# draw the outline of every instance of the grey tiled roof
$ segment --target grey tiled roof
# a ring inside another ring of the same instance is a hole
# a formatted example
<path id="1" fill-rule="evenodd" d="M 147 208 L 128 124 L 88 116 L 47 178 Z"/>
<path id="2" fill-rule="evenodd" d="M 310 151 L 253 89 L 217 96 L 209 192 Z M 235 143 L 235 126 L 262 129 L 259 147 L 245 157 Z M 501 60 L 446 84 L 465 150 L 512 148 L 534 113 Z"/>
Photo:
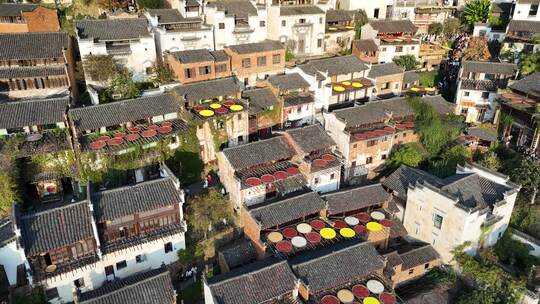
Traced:
<path id="1" fill-rule="evenodd" d="M 311 85 L 298 73 L 292 73 L 290 74 L 273 75 L 268 78 L 268 80 L 271 84 L 281 90 L 292 90 L 308 88 Z"/>
<path id="2" fill-rule="evenodd" d="M 194 50 L 187 50 L 183 51 L 171 52 L 171 55 L 175 57 L 178 60 L 183 63 L 189 63 L 202 62 L 215 61 L 215 59 L 210 50 L 206 49 L 198 49 Z"/>
<path id="3" fill-rule="evenodd" d="M 378 206 L 391 199 L 391 195 L 385 191 L 381 184 L 374 184 L 341 191 L 325 195 L 324 198 L 328 203 L 329 214 L 331 215 L 338 214 L 361 209 L 373 206 Z"/>
<path id="4" fill-rule="evenodd" d="M 405 71 L 404 73 L 404 77 L 403 82 L 406 83 L 413 83 L 420 80 L 420 76 L 417 72 L 413 71 Z"/>
<path id="5" fill-rule="evenodd" d="M 250 114 L 257 114 L 267 110 L 272 106 L 277 106 L 279 101 L 270 88 L 262 88 L 256 89 L 246 90 L 242 92 L 242 96 L 248 100 L 250 104 L 249 110 Z"/>
<path id="6" fill-rule="evenodd" d="M 13 60 L 17 59 L 22 60 L 49 58 L 62 58 L 68 46 L 68 34 L 64 32 L 45 32 L 41 33 L 24 33 L 0 34 L 0 60 Z"/>
<path id="7" fill-rule="evenodd" d="M 314 95 L 310 93 L 301 93 L 297 94 L 290 94 L 283 96 L 284 101 L 284 105 L 285 107 L 296 106 L 305 104 L 314 103 L 315 101 Z"/>
<path id="8" fill-rule="evenodd" d="M 390 33 L 411 32 L 416 32 L 417 28 L 410 20 L 373 20 L 369 22 L 369 25 L 380 33 Z"/>
<path id="9" fill-rule="evenodd" d="M 117 125 L 122 123 L 131 122 L 155 116 L 178 112 L 179 108 L 179 104 L 175 97 L 169 94 L 162 94 L 160 95 L 150 96 L 101 104 L 78 108 L 69 109 L 68 115 L 78 131 L 88 130 Z"/>
<path id="10" fill-rule="evenodd" d="M 328 149 L 337 144 L 334 141 L 319 124 L 317 124 L 285 131 L 290 135 L 293 140 L 299 147 L 303 153 L 308 154 L 315 151 L 321 150 Z"/>
<path id="11" fill-rule="evenodd" d="M 508 3 L 500 2 L 502 3 L 494 2 L 493 1 L 491 11 L 494 13 L 505 13 L 509 14 L 511 11 L 512 7 L 512 3 Z M 539 1 L 537 0 L 533 0 L 536 1 L 538 3 Z M 521 3 L 524 1 L 518 1 Z"/>
<path id="12" fill-rule="evenodd" d="M 22 12 L 28 12 L 32 11 L 39 6 L 35 4 L 21 3 L 3 3 L 1 4 L 0 5 L 0 16 L 20 16 Z"/>
<path id="13" fill-rule="evenodd" d="M 329 9 L 326 13 L 326 22 L 337 22 L 352 21 L 353 19 L 353 12 L 345 10 L 341 10 Z"/>
<path id="14" fill-rule="evenodd" d="M 478 139 L 494 142 L 498 141 L 497 140 L 497 134 L 495 130 L 492 131 L 481 127 L 473 127 L 466 130 L 467 134 L 473 136 L 480 138 Z"/>
<path id="15" fill-rule="evenodd" d="M 277 161 L 291 158 L 294 154 L 293 150 L 282 136 L 276 137 L 235 147 L 223 149 L 223 152 L 231 164 L 234 170 L 240 170 L 262 164 L 265 164 Z"/>
<path id="16" fill-rule="evenodd" d="M 16 237 L 14 229 L 12 222 L 10 218 L 0 219 L 0 248 L 4 246 L 12 241 L 16 239 Z"/>
<path id="17" fill-rule="evenodd" d="M 180 195 L 171 177 L 165 177 L 154 180 L 143 182 L 133 185 L 92 193 L 91 200 L 94 206 L 97 223 L 116 219 L 126 216 L 170 206 L 176 205 L 180 203 Z"/>
<path id="18" fill-rule="evenodd" d="M 27 255 L 32 256 L 66 246 L 86 239 L 95 237 L 92 225 L 92 214 L 90 209 L 89 202 L 85 200 L 80 202 L 65 204 L 61 206 L 42 211 L 26 214 L 20 217 L 20 225 L 22 238 Z"/>
<path id="19" fill-rule="evenodd" d="M 175 303 L 176 292 L 173 286 L 169 272 L 164 269 L 155 269 L 143 272 L 121 279 L 110 282 L 106 282 L 103 286 L 98 288 L 81 294 L 79 303 L 84 304 L 166 304 Z"/>
<path id="20" fill-rule="evenodd" d="M 374 52 L 378 51 L 378 46 L 375 41 L 376 40 L 370 39 L 363 39 L 359 40 L 355 40 L 354 43 L 354 47 L 358 50 L 364 52 Z"/>
<path id="21" fill-rule="evenodd" d="M 17 128 L 27 126 L 54 124 L 65 121 L 65 115 L 69 102 L 69 98 L 50 99 L 40 99 L 1 103 L 0 108 L 0 129 Z"/>
<path id="22" fill-rule="evenodd" d="M 462 61 L 462 68 L 464 73 L 483 73 L 496 74 L 511 75 L 515 75 L 518 69 L 517 64 L 507 63 L 490 62 L 476 61 Z"/>
<path id="23" fill-rule="evenodd" d="M 225 12 L 226 17 L 227 16 L 245 17 L 252 16 L 257 16 L 257 10 L 250 1 L 246 0 L 219 0 L 214 2 L 209 3 L 208 6 L 214 6 L 218 9 L 216 10 Z"/>
<path id="24" fill-rule="evenodd" d="M 526 94 L 537 97 L 540 97 L 540 73 L 537 72 L 527 76 L 520 80 L 514 83 L 509 86 L 511 89 L 523 93 L 521 94 Z"/>
<path id="25" fill-rule="evenodd" d="M 269 40 L 264 40 L 266 41 L 252 43 L 232 45 L 225 47 L 239 54 L 247 54 L 259 52 L 263 52 L 281 50 L 285 48 L 279 41 Z"/>
<path id="26" fill-rule="evenodd" d="M 359 243 L 356 241 L 352 242 L 340 242 L 333 246 L 329 246 L 319 250 L 304 253 L 291 260 L 293 270 L 297 275 L 309 288 L 312 293 L 316 294 L 321 291 L 337 288 L 352 282 L 357 282 L 366 278 L 378 271 L 382 271 L 384 267 L 382 258 L 372 244 L 368 242 Z"/>
<path id="27" fill-rule="evenodd" d="M 399 66 L 393 62 L 389 62 L 389 63 L 378 64 L 372 65 L 370 70 L 367 77 L 374 78 L 391 75 L 399 74 L 404 72 L 404 69 Z"/>
<path id="28" fill-rule="evenodd" d="M 348 55 L 346 56 L 340 56 L 329 58 L 310 61 L 308 63 L 298 66 L 301 70 L 310 75 L 316 75 L 318 72 L 325 73 L 327 72 L 329 77 L 333 76 L 368 70 L 368 66 L 363 62 L 359 59 L 353 55 Z"/>
<path id="29" fill-rule="evenodd" d="M 420 181 L 425 181 L 437 187 L 443 185 L 443 181 L 439 178 L 424 171 L 406 166 L 402 165 L 395 171 L 384 180 L 382 184 L 387 188 L 395 192 L 397 192 L 397 196 L 401 198 L 406 198 L 408 186 Z"/>
<path id="30" fill-rule="evenodd" d="M 291 221 L 298 220 L 310 215 L 317 215 L 326 205 L 325 201 L 315 192 L 309 192 L 307 193 L 284 199 L 276 201 L 264 203 L 255 206 L 249 209 L 249 212 L 256 221 L 260 223 L 262 229 L 266 229 L 291 222 Z"/>
<path id="31" fill-rule="evenodd" d="M 536 33 L 540 33 L 540 21 L 515 20 L 510 20 L 509 24 L 508 25 L 508 32 L 517 32 Z"/>
<path id="32" fill-rule="evenodd" d="M 504 193 L 512 189 L 510 187 L 493 182 L 474 173 L 475 174 L 461 174 L 449 177 L 445 180 L 446 185 L 440 188 L 444 191 L 451 194 L 459 199 L 461 204 L 469 208 L 484 208 L 492 206 L 505 198 Z M 450 178 L 452 182 L 448 182 Z"/>
<path id="33" fill-rule="evenodd" d="M 5 79 L 28 78 L 40 77 L 55 76 L 65 75 L 67 74 L 65 65 L 48 65 L 46 66 L 35 66 L 13 67 L 8 67 L 0 68 L 0 79 Z"/>
<path id="34" fill-rule="evenodd" d="M 436 95 L 434 96 L 423 96 L 422 100 L 433 107 L 439 114 L 447 114 L 454 113 L 455 105 L 456 107 L 455 103 L 449 102 L 444 99 L 441 95 Z"/>
<path id="35" fill-rule="evenodd" d="M 352 127 L 374 122 L 382 121 L 387 118 L 390 113 L 395 117 L 400 116 L 412 115 L 414 113 L 412 109 L 405 98 L 400 97 L 389 99 L 369 102 L 360 106 L 338 110 L 333 112 L 337 117 L 345 122 L 347 127 Z"/>
<path id="36" fill-rule="evenodd" d="M 441 258 L 437 252 L 431 245 L 428 244 L 400 254 L 400 257 L 402 261 L 402 270 L 406 270 L 411 268 L 435 261 Z"/>
<path id="37" fill-rule="evenodd" d="M 245 265 L 255 260 L 256 258 L 256 251 L 250 240 L 242 239 L 241 241 L 231 245 L 219 251 L 225 260 L 229 268 L 232 269 L 242 265 Z"/>
<path id="38" fill-rule="evenodd" d="M 318 14 L 325 14 L 325 13 L 322 9 L 317 6 L 313 5 L 294 5 L 292 6 L 281 6 L 280 9 L 280 15 L 283 16 L 304 15 L 306 15 L 311 14 L 309 15 Z"/>
<path id="39" fill-rule="evenodd" d="M 94 39 L 100 41 L 107 41 L 120 40 L 137 39 L 150 36 L 147 19 L 143 18 L 123 18 L 119 19 L 107 19 L 85 20 L 79 20 L 75 21 L 75 26 L 79 38 L 84 39 Z"/>
<path id="40" fill-rule="evenodd" d="M 215 51 L 210 51 L 210 52 L 214 58 L 216 62 L 220 62 L 227 61 L 229 60 L 229 56 L 225 51 L 221 50 L 217 50 Z"/>
<path id="41" fill-rule="evenodd" d="M 227 78 L 222 78 L 214 80 L 197 82 L 178 86 L 173 89 L 176 94 L 180 97 L 187 97 L 187 101 L 194 102 L 204 99 L 208 99 L 215 98 L 221 96 L 236 96 L 236 94 L 240 92 L 241 88 L 240 86 L 234 77 L 229 77 Z"/>
<path id="42" fill-rule="evenodd" d="M 148 13 L 152 16 L 158 18 L 158 23 L 161 24 L 165 24 L 176 23 L 180 22 L 185 19 L 184 18 L 179 11 L 180 10 L 174 9 L 147 9 Z"/>
<path id="43" fill-rule="evenodd" d="M 256 262 L 252 264 L 212 278 L 208 280 L 208 284 L 215 303 L 224 304 L 243 304 L 266 303 L 274 303 L 274 300 L 292 293 L 296 286 L 297 280 L 286 261 L 277 261 L 272 258 Z"/>

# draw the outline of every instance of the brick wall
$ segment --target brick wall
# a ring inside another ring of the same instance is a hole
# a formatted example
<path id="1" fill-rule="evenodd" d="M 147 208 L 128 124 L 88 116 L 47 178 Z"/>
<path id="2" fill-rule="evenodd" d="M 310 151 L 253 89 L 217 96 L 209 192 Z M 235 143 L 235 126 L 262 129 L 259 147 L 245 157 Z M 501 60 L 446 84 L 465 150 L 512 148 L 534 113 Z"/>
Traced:
<path id="1" fill-rule="evenodd" d="M 28 32 L 28 28 L 27 24 L 23 23 L 0 23 L 0 33 L 13 33 Z"/>
<path id="2" fill-rule="evenodd" d="M 244 233 L 251 241 L 257 253 L 257 259 L 259 260 L 264 258 L 266 253 L 266 246 L 262 243 L 260 238 L 261 230 L 259 224 L 252 218 L 250 214 L 246 208 L 242 208 L 240 216 L 244 229 Z"/>
<path id="3" fill-rule="evenodd" d="M 441 261 L 439 259 L 428 262 L 428 263 L 419 265 L 415 267 L 408 269 L 402 269 L 401 265 L 394 267 L 395 274 L 391 278 L 395 288 L 395 286 L 401 285 L 406 282 L 410 281 L 420 277 L 424 275 L 432 269 L 441 265 Z"/>
<path id="4" fill-rule="evenodd" d="M 403 73 L 399 73 L 401 74 L 390 75 L 376 78 L 376 83 L 377 95 L 385 94 L 389 94 L 393 92 L 400 92 L 401 90 L 403 79 Z M 388 87 L 384 89 L 383 88 L 386 83 Z"/>
<path id="5" fill-rule="evenodd" d="M 168 65 L 173 72 L 175 80 L 183 84 L 214 79 L 219 78 L 231 76 L 231 67 L 229 61 L 220 62 L 208 61 L 202 62 L 198 62 L 186 64 L 179 61 L 172 55 L 168 54 L 165 59 Z M 226 65 L 227 67 L 225 71 L 223 72 L 216 73 L 216 65 Z M 202 75 L 200 69 L 202 67 L 209 67 L 210 70 L 208 74 Z M 193 74 L 189 79 L 186 75 L 186 69 L 192 69 Z"/>
<path id="6" fill-rule="evenodd" d="M 284 73 L 285 69 L 285 49 L 263 52 L 259 52 L 247 54 L 240 54 L 236 53 L 230 49 L 224 48 L 225 52 L 231 57 L 231 68 L 242 82 L 246 78 L 250 78 L 260 74 L 273 74 Z M 266 57 L 266 64 L 258 66 L 258 57 Z M 273 55 L 279 55 L 280 58 L 279 63 L 273 64 Z M 249 67 L 244 67 L 242 63 L 244 59 L 249 59 L 250 63 Z"/>

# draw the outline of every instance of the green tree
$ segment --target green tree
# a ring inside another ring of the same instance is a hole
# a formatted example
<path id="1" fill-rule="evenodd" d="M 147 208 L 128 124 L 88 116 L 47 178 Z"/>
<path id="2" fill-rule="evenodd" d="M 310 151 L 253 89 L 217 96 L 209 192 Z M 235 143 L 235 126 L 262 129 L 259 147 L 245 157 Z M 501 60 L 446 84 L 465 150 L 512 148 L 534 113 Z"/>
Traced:
<path id="1" fill-rule="evenodd" d="M 532 54 L 524 55 L 521 60 L 520 63 L 520 68 L 522 73 L 524 74 L 528 74 L 536 72 L 540 72 L 540 51 L 539 51 Z"/>
<path id="2" fill-rule="evenodd" d="M 465 8 L 462 14 L 463 19 L 464 19 L 467 26 L 471 29 L 474 27 L 474 24 L 479 22 L 484 23 L 487 21 L 490 15 L 491 1 L 489 0 L 472 0 L 467 3 Z"/>
<path id="3" fill-rule="evenodd" d="M 470 149 L 463 145 L 456 145 L 444 151 L 441 156 L 443 160 L 447 161 L 450 167 L 455 168 L 458 164 L 463 165 L 472 158 L 472 153 Z"/>
<path id="4" fill-rule="evenodd" d="M 191 230 L 195 236 L 206 239 L 209 232 L 213 230 L 225 220 L 229 223 L 233 219 L 232 208 L 229 202 L 219 193 L 213 189 L 207 194 L 198 196 L 190 200 L 187 210 L 186 217 L 191 227 Z"/>
<path id="5" fill-rule="evenodd" d="M 198 245 L 188 245 L 185 249 L 181 249 L 177 251 L 177 255 L 181 264 L 185 265 L 185 266 L 194 264 L 200 261 L 204 256 L 204 249 L 201 244 L 201 243 L 196 244 Z"/>
<path id="6" fill-rule="evenodd" d="M 424 158 L 417 144 L 413 143 L 403 145 L 398 148 L 393 152 L 391 154 L 387 162 L 387 165 L 393 168 L 396 168 L 402 165 L 406 165 L 412 167 L 417 167 Z"/>
<path id="7" fill-rule="evenodd" d="M 13 177 L 7 172 L 0 172 L 0 218 L 5 216 L 10 213 L 13 203 L 18 200 L 18 196 L 16 190 L 16 186 Z"/>
<path id="8" fill-rule="evenodd" d="M 153 67 L 154 74 L 155 74 L 153 78 L 152 79 L 153 82 L 159 84 L 165 84 L 169 83 L 173 81 L 173 72 L 168 65 L 156 64 Z"/>
<path id="9" fill-rule="evenodd" d="M 491 151 L 490 151 L 483 153 L 479 153 L 477 161 L 480 165 L 495 171 L 498 171 L 501 167 L 501 163 L 496 153 Z"/>
<path id="10" fill-rule="evenodd" d="M 119 71 L 118 67 L 115 62 L 111 55 L 86 55 L 83 61 L 84 72 L 93 80 L 98 82 L 105 83 L 112 79 Z"/>
<path id="11" fill-rule="evenodd" d="M 438 22 L 434 22 L 436 23 L 431 23 L 428 28 L 428 32 L 429 34 L 438 36 L 439 35 L 443 32 L 443 24 Z"/>
<path id="12" fill-rule="evenodd" d="M 530 195 L 530 204 L 535 204 L 538 191 L 540 184 L 540 160 L 531 158 L 524 158 L 521 162 L 519 166 L 513 170 L 511 175 L 512 179 L 522 186 L 526 192 Z"/>
<path id="13" fill-rule="evenodd" d="M 122 71 L 114 76 L 109 87 L 105 90 L 108 97 L 113 100 L 129 99 L 139 97 L 140 95 L 140 91 L 135 83 L 132 79 L 132 74 L 126 71 Z"/>
<path id="14" fill-rule="evenodd" d="M 363 9 L 359 9 L 361 10 L 356 11 L 354 15 L 355 38 L 356 39 L 361 39 L 361 27 L 365 25 L 369 21 L 366 13 Z"/>
<path id="15" fill-rule="evenodd" d="M 401 67 L 402 67 L 407 71 L 416 69 L 417 67 L 420 63 L 419 63 L 414 55 L 405 55 L 403 56 L 394 57 L 393 59 L 394 63 L 395 63 Z"/>
<path id="16" fill-rule="evenodd" d="M 444 21 L 443 26 L 443 34 L 448 38 L 450 38 L 462 31 L 462 26 L 461 21 L 457 18 L 449 18 Z"/>
<path id="17" fill-rule="evenodd" d="M 140 8 L 155 9 L 164 8 L 165 6 L 165 1 L 163 0 L 137 0 L 137 3 Z"/>
<path id="18" fill-rule="evenodd" d="M 485 304 L 495 304 L 499 303 L 496 291 L 491 289 L 476 289 L 471 292 L 462 294 L 457 300 L 457 304 L 476 304 L 480 303 Z"/>

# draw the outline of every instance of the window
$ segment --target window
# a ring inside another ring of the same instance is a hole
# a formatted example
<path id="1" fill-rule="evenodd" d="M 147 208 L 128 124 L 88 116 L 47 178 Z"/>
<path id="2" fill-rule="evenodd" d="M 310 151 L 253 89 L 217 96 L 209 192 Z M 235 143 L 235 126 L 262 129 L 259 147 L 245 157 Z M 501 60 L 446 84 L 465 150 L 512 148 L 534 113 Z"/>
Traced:
<path id="1" fill-rule="evenodd" d="M 396 48 L 396 52 L 403 52 L 403 47 L 401 46 L 397 46 Z"/>
<path id="2" fill-rule="evenodd" d="M 317 39 L 317 47 L 320 48 L 322 47 L 323 41 L 322 39 Z"/>
<path id="3" fill-rule="evenodd" d="M 84 278 L 81 278 L 74 280 L 74 284 L 76 288 L 81 288 L 85 286 L 84 283 Z"/>
<path id="4" fill-rule="evenodd" d="M 410 275 L 414 273 L 414 268 L 413 268 L 409 270 L 408 274 Z"/>
<path id="5" fill-rule="evenodd" d="M 353 149 L 356 149 L 357 148 L 357 144 L 354 144 L 353 147 Z"/>
<path id="6" fill-rule="evenodd" d="M 306 23 L 306 19 L 304 18 L 300 18 L 299 21 L 300 24 L 302 24 Z"/>
<path id="7" fill-rule="evenodd" d="M 385 47 L 384 47 L 382 48 L 382 52 L 384 52 L 388 49 Z"/>
<path id="8" fill-rule="evenodd" d="M 251 62 L 250 58 L 246 58 L 242 60 L 242 67 L 245 68 L 250 68 L 251 66 Z"/>
<path id="9" fill-rule="evenodd" d="M 320 180 L 318 177 L 314 179 L 314 183 L 315 185 L 319 184 Z"/>
<path id="10" fill-rule="evenodd" d="M 461 111 L 461 115 L 467 116 L 468 114 L 468 108 L 463 108 Z"/>
<path id="11" fill-rule="evenodd" d="M 225 24 L 223 23 L 219 23 L 219 29 L 225 29 Z"/>
<path id="12" fill-rule="evenodd" d="M 427 263 L 424 265 L 424 269 L 428 269 L 430 265 L 431 264 Z"/>
<path id="13" fill-rule="evenodd" d="M 539 5 L 537 4 L 531 4 L 529 12 L 529 16 L 536 16 L 538 12 Z"/>
<path id="14" fill-rule="evenodd" d="M 203 67 L 199 67 L 199 74 L 202 75 L 207 75 L 211 73 L 211 67 L 209 66 L 201 66 Z"/>
<path id="15" fill-rule="evenodd" d="M 257 66 L 262 67 L 262 66 L 266 66 L 266 56 L 259 56 L 261 57 L 257 57 Z"/>
<path id="16" fill-rule="evenodd" d="M 382 154 L 381 159 L 384 160 L 388 157 L 387 156 L 386 154 Z"/>
<path id="17" fill-rule="evenodd" d="M 470 95 L 470 92 L 466 91 L 464 92 L 464 96 L 466 96 L 466 97 Z"/>
<path id="18" fill-rule="evenodd" d="M 164 247 L 165 253 L 168 253 L 173 251 L 173 247 L 172 242 L 167 242 L 169 243 L 164 244 Z"/>
<path id="19" fill-rule="evenodd" d="M 482 92 L 481 98 L 482 97 L 483 99 L 487 99 L 489 96 L 489 92 Z"/>
<path id="20" fill-rule="evenodd" d="M 411 46 L 411 50 L 415 50 L 415 46 Z"/>
<path id="21" fill-rule="evenodd" d="M 396 83 L 394 87 L 396 89 L 400 88 L 399 87 L 399 83 Z"/>
<path id="22" fill-rule="evenodd" d="M 124 238 L 128 236 L 128 231 L 127 227 L 120 227 L 119 229 L 119 233 L 120 237 Z"/>
<path id="23" fill-rule="evenodd" d="M 335 179 L 335 173 L 332 173 L 330 176 L 331 181 L 332 180 Z"/>
<path id="24" fill-rule="evenodd" d="M 319 24 L 323 24 L 323 19 L 321 16 L 319 19 Z"/>
<path id="25" fill-rule="evenodd" d="M 279 64 L 281 61 L 281 55 L 279 54 L 275 54 L 272 56 L 272 60 L 273 64 Z"/>
<path id="26" fill-rule="evenodd" d="M 441 215 L 435 214 L 434 213 L 433 218 L 434 227 L 438 229 L 441 229 L 443 220 L 443 217 Z"/>
<path id="27" fill-rule="evenodd" d="M 367 146 L 369 147 L 374 146 L 378 143 L 378 141 L 376 138 L 375 140 L 371 140 L 367 142 Z"/>
<path id="28" fill-rule="evenodd" d="M 373 161 L 372 157 L 367 157 L 366 160 L 366 164 L 371 164 Z"/>
<path id="29" fill-rule="evenodd" d="M 59 296 L 57 288 L 50 288 L 52 289 L 48 289 L 45 291 L 47 299 L 53 299 L 59 297 Z"/>
<path id="30" fill-rule="evenodd" d="M 217 124 L 217 129 L 223 129 L 225 124 L 224 125 L 224 121 L 218 120 L 216 124 Z"/>
<path id="31" fill-rule="evenodd" d="M 283 19 L 281 23 L 282 27 L 285 27 L 286 25 L 286 21 L 284 20 Z"/>
<path id="32" fill-rule="evenodd" d="M 146 256 L 144 255 L 137 255 L 136 258 L 136 263 L 141 263 L 145 261 L 146 260 Z"/>
<path id="33" fill-rule="evenodd" d="M 407 133 L 403 133 L 403 135 L 401 136 L 406 137 L 407 135 Z"/>
<path id="34" fill-rule="evenodd" d="M 376 19 L 380 18 L 379 17 L 379 8 L 375 8 L 377 9 L 374 9 L 374 14 L 373 18 Z"/>
<path id="35" fill-rule="evenodd" d="M 218 73 L 222 73 L 227 72 L 228 66 L 227 68 L 227 64 L 219 64 L 215 66 L 215 72 Z"/>
<path id="36" fill-rule="evenodd" d="M 196 76 L 195 71 L 195 69 L 193 68 L 189 68 L 185 69 L 185 78 L 194 78 Z"/>
<path id="37" fill-rule="evenodd" d="M 260 27 L 265 27 L 266 25 L 264 20 L 262 21 L 260 21 Z"/>
<path id="38" fill-rule="evenodd" d="M 112 265 L 107 266 L 105 268 L 105 272 L 106 276 L 113 275 L 114 275 L 114 269 Z"/>
<path id="39" fill-rule="evenodd" d="M 385 83 L 381 85 L 381 90 L 384 90 L 389 88 L 390 84 L 389 82 Z"/>
<path id="40" fill-rule="evenodd" d="M 116 269 L 119 270 L 120 270 L 127 267 L 127 263 L 125 260 L 117 263 L 116 264 Z"/>

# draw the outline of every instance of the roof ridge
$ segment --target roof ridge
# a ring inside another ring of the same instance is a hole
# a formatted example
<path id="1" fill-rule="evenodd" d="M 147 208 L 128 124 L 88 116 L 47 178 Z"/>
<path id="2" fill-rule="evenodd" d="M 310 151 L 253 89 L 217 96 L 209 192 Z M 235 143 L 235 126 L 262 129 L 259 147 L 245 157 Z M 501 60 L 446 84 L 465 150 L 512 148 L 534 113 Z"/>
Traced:
<path id="1" fill-rule="evenodd" d="M 421 246 L 408 251 L 401 254 L 398 253 L 400 257 L 405 256 L 403 255 L 407 255 L 409 254 L 423 249 L 427 249 L 431 247 L 431 245 L 429 244 L 425 244 Z M 397 250 L 396 251 L 397 253 Z"/>
<path id="2" fill-rule="evenodd" d="M 64 204 L 50 208 L 49 209 L 32 211 L 25 214 L 21 215 L 21 219 L 25 219 L 33 217 L 39 215 L 50 213 L 64 209 L 66 209 L 74 207 L 79 205 L 88 204 L 88 201 L 89 200 L 86 199 L 76 202 Z"/>
<path id="3" fill-rule="evenodd" d="M 296 264 L 294 265 L 302 265 L 306 264 L 326 258 L 333 255 L 338 254 L 344 251 L 349 250 L 352 248 L 357 248 L 361 246 L 366 246 L 371 244 L 367 241 L 363 241 L 352 245 L 346 246 L 341 247 L 334 250 L 334 248 L 331 248 L 335 246 L 335 245 L 331 247 L 325 247 L 329 250 L 331 250 L 329 253 L 318 256 Z M 312 253 L 317 253 L 317 251 L 312 251 Z"/>
<path id="4" fill-rule="evenodd" d="M 342 190 L 343 191 L 338 191 L 330 193 L 329 193 L 323 197 L 329 197 L 329 196 L 341 194 L 363 189 L 376 186 L 382 186 L 382 184 L 380 183 L 376 183 L 374 184 L 366 185 L 358 187 L 351 188 Z"/>
<path id="5" fill-rule="evenodd" d="M 44 102 L 51 101 L 49 102 L 56 101 L 69 101 L 69 96 L 62 96 L 64 97 L 49 98 L 45 98 L 41 99 L 37 98 L 38 99 L 33 99 L 19 100 L 6 102 L 0 103 L 0 107 L 3 106 L 13 104 L 20 104 L 38 102 Z"/>
<path id="6" fill-rule="evenodd" d="M 265 265 L 261 267 L 251 271 L 227 278 L 218 282 L 212 283 L 209 284 L 212 285 L 218 285 L 247 276 L 251 276 L 256 273 L 258 273 L 262 271 L 267 269 L 276 267 L 282 265 L 280 264 L 285 264 L 289 265 L 287 260 L 280 260 L 279 262 L 273 263 L 269 265 Z"/>
<path id="7" fill-rule="evenodd" d="M 144 96 L 140 96 L 135 98 L 120 100 L 112 102 L 106 103 L 93 104 L 93 105 L 74 108 L 70 109 L 70 111 L 81 110 L 90 108 L 105 107 L 111 107 L 115 105 L 118 105 L 133 102 L 140 102 L 140 100 L 143 100 L 154 99 L 158 97 L 164 97 L 168 96 L 172 98 L 174 98 L 175 97 L 167 92 L 166 93 L 162 93 L 154 95 Z"/>
<path id="8" fill-rule="evenodd" d="M 229 147 L 224 149 L 223 152 L 228 151 L 230 151 L 242 148 L 249 146 L 252 146 L 257 144 L 266 143 L 272 140 L 275 140 L 280 139 L 280 141 L 283 141 L 284 139 L 282 135 L 280 135 L 266 139 L 253 142 L 233 147 Z"/>
<path id="9" fill-rule="evenodd" d="M 172 176 L 164 176 L 166 177 L 162 177 L 155 179 L 141 182 L 131 185 L 126 185 L 114 188 L 95 192 L 95 194 L 100 193 L 106 193 L 119 192 L 138 187 L 141 187 L 146 186 L 152 184 L 170 181 L 172 182 Z"/>

